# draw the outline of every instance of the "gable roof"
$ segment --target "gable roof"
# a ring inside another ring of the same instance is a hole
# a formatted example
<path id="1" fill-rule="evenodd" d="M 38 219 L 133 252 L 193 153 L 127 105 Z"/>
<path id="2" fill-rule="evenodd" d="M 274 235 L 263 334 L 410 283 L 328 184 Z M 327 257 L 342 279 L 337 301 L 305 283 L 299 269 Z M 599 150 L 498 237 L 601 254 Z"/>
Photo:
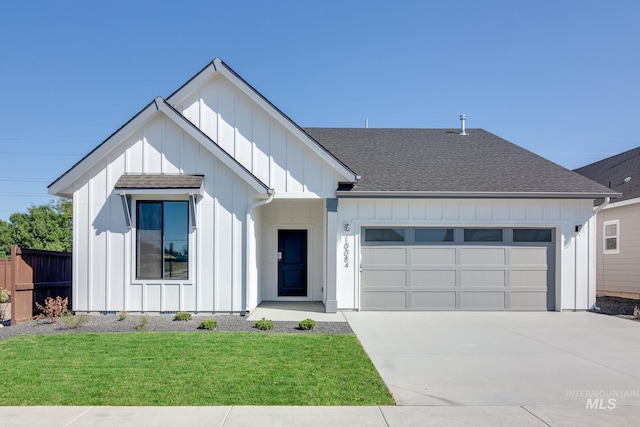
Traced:
<path id="1" fill-rule="evenodd" d="M 167 98 L 167 102 L 174 105 L 194 91 L 216 74 L 220 74 L 232 83 L 286 129 L 300 139 L 309 149 L 329 163 L 346 181 L 354 182 L 359 178 L 354 172 L 329 150 L 304 131 L 301 127 L 285 114 L 230 67 L 219 58 L 216 58 Z"/>
<path id="2" fill-rule="evenodd" d="M 306 128 L 305 131 L 362 177 L 351 190 L 339 191 L 341 197 L 372 196 L 471 197 L 598 198 L 617 195 L 614 191 L 481 129 L 468 129 L 468 135 L 462 136 L 457 129 L 386 129 L 364 128 Z"/>
<path id="3" fill-rule="evenodd" d="M 157 97 L 134 117 L 48 186 L 48 193 L 70 198 L 73 191 L 71 187 L 74 181 L 108 155 L 130 135 L 146 123 L 154 114 L 163 114 L 171 120 L 183 130 L 206 148 L 223 163 L 242 178 L 260 194 L 266 195 L 271 192 L 268 186 L 249 171 L 199 129 L 178 112 L 161 97 Z"/>
<path id="4" fill-rule="evenodd" d="M 574 171 L 603 185 L 617 192 L 622 193 L 622 196 L 615 203 L 640 197 L 640 147 L 638 147 L 582 167 Z"/>

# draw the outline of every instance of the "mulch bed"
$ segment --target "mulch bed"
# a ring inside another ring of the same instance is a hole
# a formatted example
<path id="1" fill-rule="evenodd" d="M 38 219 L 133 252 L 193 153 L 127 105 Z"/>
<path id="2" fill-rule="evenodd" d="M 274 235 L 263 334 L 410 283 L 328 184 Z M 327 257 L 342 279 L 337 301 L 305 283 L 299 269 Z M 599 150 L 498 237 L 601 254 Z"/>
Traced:
<path id="1" fill-rule="evenodd" d="M 228 332 L 273 333 L 313 333 L 336 334 L 346 334 L 354 333 L 347 322 L 317 322 L 316 327 L 311 330 L 298 330 L 298 322 L 274 321 L 274 329 L 265 332 L 254 327 L 255 321 L 248 321 L 246 317 L 237 315 L 211 315 L 205 316 L 195 315 L 191 321 L 173 321 L 173 315 L 148 315 L 144 329 L 138 332 L 138 327 L 146 316 L 140 315 L 129 315 L 123 320 L 119 320 L 117 315 L 86 315 L 87 322 L 79 328 L 75 329 L 65 326 L 62 322 L 52 323 L 48 320 L 34 320 L 9 327 L 5 321 L 5 327 L 0 327 L 0 340 L 19 335 L 36 335 L 66 333 L 83 333 L 156 332 L 198 332 L 205 333 Z M 213 331 L 197 329 L 200 322 L 206 319 L 215 319 L 219 325 Z"/>
<path id="2" fill-rule="evenodd" d="M 616 316 L 638 321 L 640 320 L 634 317 L 634 307 L 640 307 L 640 300 L 609 296 L 601 296 L 596 298 L 596 306 L 591 311 L 603 314 Z"/>

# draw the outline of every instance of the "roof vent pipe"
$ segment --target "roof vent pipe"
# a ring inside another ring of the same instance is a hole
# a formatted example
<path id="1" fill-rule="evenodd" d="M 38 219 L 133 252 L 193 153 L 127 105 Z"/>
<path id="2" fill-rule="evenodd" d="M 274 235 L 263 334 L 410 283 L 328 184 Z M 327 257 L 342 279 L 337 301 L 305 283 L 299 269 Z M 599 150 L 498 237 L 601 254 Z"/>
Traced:
<path id="1" fill-rule="evenodd" d="M 466 118 L 466 114 L 461 114 L 460 116 L 461 126 L 460 135 L 468 135 L 466 132 L 466 123 L 465 125 Z"/>

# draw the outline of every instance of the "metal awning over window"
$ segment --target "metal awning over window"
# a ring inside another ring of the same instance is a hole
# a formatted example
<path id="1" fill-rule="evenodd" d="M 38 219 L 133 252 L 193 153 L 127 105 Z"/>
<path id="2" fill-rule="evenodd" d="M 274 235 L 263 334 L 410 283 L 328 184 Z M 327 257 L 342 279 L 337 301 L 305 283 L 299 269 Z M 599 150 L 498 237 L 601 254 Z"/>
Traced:
<path id="1" fill-rule="evenodd" d="M 199 190 L 202 186 L 204 175 L 152 174 L 124 174 L 118 180 L 115 186 L 115 190 L 130 190 L 132 189 L 143 190 L 141 189 L 150 190 L 184 189 Z"/>
<path id="2" fill-rule="evenodd" d="M 194 228 L 196 226 L 195 207 L 196 197 L 201 194 L 204 175 L 163 174 L 123 174 L 116 183 L 115 189 L 122 199 L 122 204 L 125 215 L 125 220 L 128 228 L 131 228 L 132 223 L 131 218 L 131 204 L 130 199 L 131 195 L 150 194 L 161 196 L 166 195 L 184 194 L 189 197 L 191 223 Z"/>

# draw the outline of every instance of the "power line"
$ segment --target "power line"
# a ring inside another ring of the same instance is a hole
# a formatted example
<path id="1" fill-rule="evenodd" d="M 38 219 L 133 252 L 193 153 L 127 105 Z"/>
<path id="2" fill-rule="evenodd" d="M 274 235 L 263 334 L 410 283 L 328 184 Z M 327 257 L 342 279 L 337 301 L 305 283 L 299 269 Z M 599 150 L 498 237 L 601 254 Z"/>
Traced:
<path id="1" fill-rule="evenodd" d="M 92 139 L 65 139 L 43 138 L 20 138 L 0 137 L 0 141 L 31 141 L 35 142 L 39 141 L 44 142 L 92 142 L 96 143 L 99 141 Z"/>
<path id="2" fill-rule="evenodd" d="M 22 156 L 20 155 L 29 156 L 63 156 L 76 157 L 81 156 L 81 154 L 67 153 L 45 153 L 39 152 L 35 153 L 31 152 L 0 152 L 0 155 L 9 155 Z"/>
<path id="3" fill-rule="evenodd" d="M 48 197 L 52 198 L 56 196 L 50 195 L 51 194 L 31 193 L 10 192 L 0 192 L 0 197 L 13 197 L 18 196 L 39 197 Z"/>

